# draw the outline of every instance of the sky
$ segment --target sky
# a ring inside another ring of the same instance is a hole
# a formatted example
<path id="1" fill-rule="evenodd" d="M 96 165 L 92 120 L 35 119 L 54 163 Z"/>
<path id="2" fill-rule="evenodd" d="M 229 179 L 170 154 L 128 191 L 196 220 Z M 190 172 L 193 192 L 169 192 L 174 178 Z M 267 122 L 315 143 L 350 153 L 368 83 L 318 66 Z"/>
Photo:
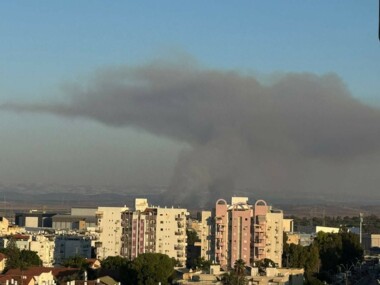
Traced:
<path id="1" fill-rule="evenodd" d="M 288 193 L 309 195 L 336 191 L 338 198 L 350 194 L 380 199 L 376 186 L 380 183 L 376 170 L 380 167 L 379 119 L 380 93 L 380 43 L 378 37 L 378 1 L 270 1 L 153 1 L 5 1 L 0 2 L 0 184 L 41 183 L 100 185 L 167 185 L 174 197 L 179 193 L 207 194 L 211 200 L 218 195 L 230 195 L 238 188 L 260 189 L 280 195 Z M 181 195 L 180 199 L 185 199 L 191 194 Z"/>

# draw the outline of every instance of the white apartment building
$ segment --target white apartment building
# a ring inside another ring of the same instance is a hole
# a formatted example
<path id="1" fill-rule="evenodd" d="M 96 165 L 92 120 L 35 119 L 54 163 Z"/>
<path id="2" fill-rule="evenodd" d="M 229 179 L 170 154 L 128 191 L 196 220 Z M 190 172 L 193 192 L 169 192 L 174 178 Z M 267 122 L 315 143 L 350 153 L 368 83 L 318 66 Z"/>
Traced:
<path id="1" fill-rule="evenodd" d="M 121 219 L 121 213 L 128 210 L 128 207 L 124 206 L 125 207 L 98 207 L 96 213 L 97 223 L 96 232 L 100 235 L 96 243 L 97 259 L 104 259 L 110 256 L 119 256 L 121 251 L 121 242 L 120 244 L 122 234 Z"/>
<path id="2" fill-rule="evenodd" d="M 40 234 L 32 235 L 22 235 L 18 234 L 11 237 L 15 240 L 15 245 L 21 250 L 28 250 L 36 252 L 40 259 L 41 259 L 42 263 L 41 265 L 49 267 L 49 266 L 53 266 L 54 262 L 55 237 L 51 235 L 48 236 Z M 0 241 L 1 247 L 6 248 L 10 239 L 8 238 L 1 238 Z"/>
<path id="3" fill-rule="evenodd" d="M 30 242 L 30 249 L 31 251 L 35 251 L 40 258 L 42 262 L 42 266 L 46 267 L 50 267 L 53 266 L 54 262 L 55 236 L 49 235 L 51 236 L 38 235 L 34 236 L 33 236 L 31 241 Z"/>

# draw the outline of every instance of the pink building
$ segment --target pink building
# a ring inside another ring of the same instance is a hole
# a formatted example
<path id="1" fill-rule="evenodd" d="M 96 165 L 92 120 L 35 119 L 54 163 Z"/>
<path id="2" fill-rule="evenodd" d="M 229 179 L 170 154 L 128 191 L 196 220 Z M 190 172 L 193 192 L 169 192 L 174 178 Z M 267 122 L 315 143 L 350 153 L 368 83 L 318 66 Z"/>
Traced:
<path id="1" fill-rule="evenodd" d="M 232 197 L 232 205 L 228 205 L 225 200 L 221 199 L 216 202 L 215 217 L 216 224 L 215 233 L 215 254 L 216 262 L 220 263 L 221 266 L 229 267 L 233 266 L 234 262 L 239 259 L 243 259 L 248 264 L 250 264 L 250 255 L 251 224 L 252 210 L 251 206 L 247 204 L 247 198 Z"/>
<path id="2" fill-rule="evenodd" d="M 259 200 L 253 205 L 248 205 L 248 198 L 244 197 L 233 197 L 230 206 L 225 200 L 220 199 L 216 202 L 215 213 L 215 261 L 223 267 L 233 267 L 236 260 L 241 259 L 248 265 L 256 261 L 268 258 L 272 260 L 281 267 L 282 245 L 282 227 L 283 215 L 282 211 L 272 209 L 272 207 L 267 205 L 265 201 Z"/>

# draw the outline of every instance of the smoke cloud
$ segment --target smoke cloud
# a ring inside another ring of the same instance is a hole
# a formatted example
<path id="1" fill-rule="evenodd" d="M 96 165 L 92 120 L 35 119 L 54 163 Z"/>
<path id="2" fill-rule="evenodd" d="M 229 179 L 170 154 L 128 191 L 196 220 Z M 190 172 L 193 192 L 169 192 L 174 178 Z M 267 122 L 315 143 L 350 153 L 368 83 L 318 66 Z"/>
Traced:
<path id="1" fill-rule="evenodd" d="M 264 84 L 251 75 L 220 70 L 207 70 L 189 62 L 173 64 L 160 62 L 155 62 L 142 66 L 132 67 L 126 66 L 104 69 L 98 72 L 85 84 L 68 87 L 66 101 L 57 103 L 25 104 L 9 103 L 2 105 L 0 109 L 18 112 L 51 113 L 58 116 L 88 118 L 113 127 L 131 127 L 176 140 L 186 142 L 192 147 L 180 154 L 167 195 L 170 202 L 201 206 L 220 197 L 227 198 L 243 188 L 282 195 L 318 195 L 335 193 L 335 198 L 360 192 L 375 196 L 378 180 L 376 170 L 380 165 L 380 111 L 354 99 L 338 76 L 332 73 L 321 76 L 307 73 L 292 73 L 284 74 L 271 84 Z"/>

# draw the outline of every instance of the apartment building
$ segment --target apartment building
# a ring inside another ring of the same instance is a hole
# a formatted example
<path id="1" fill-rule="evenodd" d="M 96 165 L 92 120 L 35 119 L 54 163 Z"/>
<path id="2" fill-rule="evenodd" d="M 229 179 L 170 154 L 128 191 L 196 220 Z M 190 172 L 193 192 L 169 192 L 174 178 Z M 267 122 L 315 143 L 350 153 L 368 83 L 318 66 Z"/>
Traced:
<path id="1" fill-rule="evenodd" d="M 96 254 L 98 259 L 104 259 L 110 256 L 119 256 L 121 253 L 121 239 L 122 233 L 121 218 L 122 212 L 127 211 L 129 208 L 125 206 L 123 207 L 98 207 L 96 213 L 97 224 L 96 231 L 99 235 L 99 237 L 96 243 Z"/>
<path id="2" fill-rule="evenodd" d="M 23 233 L 25 232 L 25 228 L 10 224 L 9 220 L 8 219 L 4 217 L 0 217 L 0 236 L 4 236 L 13 235 L 19 233 Z"/>
<path id="3" fill-rule="evenodd" d="M 223 267 L 232 267 L 236 260 L 241 259 L 247 264 L 251 264 L 256 261 L 268 258 L 272 260 L 281 267 L 281 261 L 283 240 L 283 214 L 281 210 L 276 210 L 266 204 L 264 200 L 259 200 L 253 205 L 248 204 L 248 197 L 232 197 L 230 205 L 224 199 L 220 199 L 216 202 L 215 213 L 215 261 Z"/>
<path id="4" fill-rule="evenodd" d="M 0 238 L 0 248 L 6 248 L 11 238 L 15 241 L 15 246 L 21 250 L 27 250 L 34 251 L 40 258 L 43 266 L 53 266 L 54 260 L 54 251 L 55 243 L 54 241 L 55 237 L 51 235 L 36 234 L 30 235 L 15 234 L 15 235 Z"/>
<path id="5" fill-rule="evenodd" d="M 283 212 L 280 210 L 273 209 L 263 200 L 258 200 L 255 204 L 253 210 L 253 221 L 251 246 L 253 250 L 252 261 L 258 261 L 267 258 L 273 260 L 281 268 L 282 262 L 283 240 Z"/>
<path id="6" fill-rule="evenodd" d="M 80 256 L 86 258 L 91 258 L 91 238 L 87 236 L 79 235 L 60 235 L 55 238 L 54 259 L 54 264 L 61 264 L 68 258 L 76 256 Z"/>
<path id="7" fill-rule="evenodd" d="M 206 260 L 212 260 L 214 253 L 213 238 L 213 234 L 214 224 L 211 211 L 202 211 L 197 213 L 197 219 L 189 221 L 189 227 L 196 232 L 200 242 L 196 242 L 195 245 L 200 247 L 200 256 Z"/>
<path id="8" fill-rule="evenodd" d="M 251 237 L 251 226 L 252 208 L 248 203 L 248 198 L 244 197 L 233 197 L 230 206 L 225 200 L 220 199 L 216 202 L 215 215 L 215 260 L 223 267 L 231 267 L 236 260 L 240 259 L 244 260 L 246 264 L 250 264 L 250 259 L 251 255 L 250 251 Z"/>
<path id="9" fill-rule="evenodd" d="M 55 237 L 56 236 L 50 235 L 34 235 L 36 236 L 32 236 L 29 247 L 31 251 L 35 251 L 40 258 L 42 262 L 42 266 L 49 267 L 53 266 L 54 262 Z"/>
<path id="10" fill-rule="evenodd" d="M 121 255 L 131 259 L 135 258 L 140 254 L 148 252 L 162 253 L 174 258 L 182 264 L 185 264 L 186 258 L 186 220 L 187 210 L 176 208 L 146 207 L 148 203 L 142 203 L 141 199 L 136 199 L 135 211 L 129 210 L 122 212 L 122 235 L 121 239 L 122 243 L 121 251 Z"/>

